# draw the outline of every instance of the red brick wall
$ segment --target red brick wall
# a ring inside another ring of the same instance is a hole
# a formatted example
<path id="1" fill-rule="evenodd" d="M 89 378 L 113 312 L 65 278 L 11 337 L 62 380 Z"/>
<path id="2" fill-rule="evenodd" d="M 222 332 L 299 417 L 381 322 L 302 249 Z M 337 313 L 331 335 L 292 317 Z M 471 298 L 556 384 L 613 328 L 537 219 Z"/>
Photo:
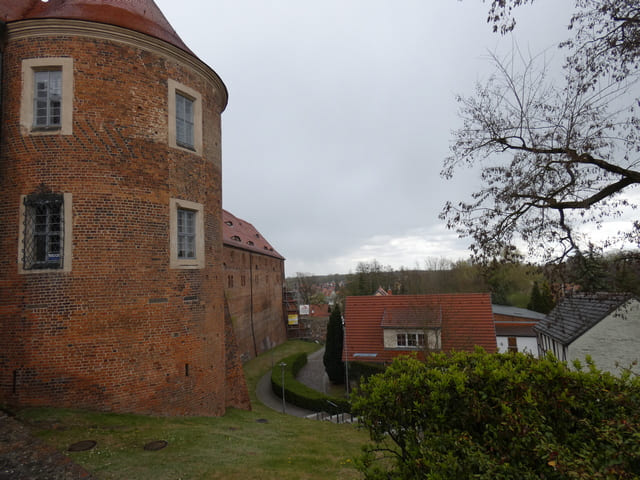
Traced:
<path id="1" fill-rule="evenodd" d="M 286 328 L 283 301 L 284 259 L 259 254 L 225 245 L 223 249 L 224 259 L 224 291 L 229 304 L 233 324 L 242 360 L 246 361 L 286 341 Z"/>
<path id="2" fill-rule="evenodd" d="M 228 391 L 227 382 L 222 276 L 220 112 L 224 107 L 224 95 L 209 79 L 174 56 L 115 41 L 70 35 L 13 39 L 10 34 L 5 50 L 0 158 L 0 243 L 3 253 L 0 262 L 0 402 L 25 405 L 52 405 L 170 415 L 221 415 L 230 397 L 241 396 L 244 383 L 237 385 L 239 392 Z M 18 274 L 19 196 L 32 193 L 41 183 L 54 192 L 73 194 L 73 265 L 70 273 Z M 21 136 L 19 126 L 22 59 L 40 57 L 73 57 L 74 63 L 73 135 Z M 205 268 L 184 270 L 169 268 L 169 198 L 177 198 L 204 204 Z M 203 94 L 204 155 L 200 156 L 168 147 L 167 84 L 169 77 Z"/>

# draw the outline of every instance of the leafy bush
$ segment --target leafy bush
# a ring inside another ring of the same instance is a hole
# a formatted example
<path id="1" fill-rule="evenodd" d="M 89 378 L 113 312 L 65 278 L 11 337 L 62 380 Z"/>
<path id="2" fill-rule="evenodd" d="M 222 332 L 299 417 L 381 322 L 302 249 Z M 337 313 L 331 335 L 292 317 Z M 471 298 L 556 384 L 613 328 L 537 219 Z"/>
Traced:
<path id="1" fill-rule="evenodd" d="M 628 374 L 620 378 L 598 371 L 589 361 L 584 371 L 578 363 L 576 372 L 551 356 L 538 360 L 522 354 L 488 354 L 478 349 L 475 353 L 433 354 L 424 363 L 412 357 L 400 357 L 382 374 L 370 377 L 354 395 L 353 411 L 369 431 L 374 444 L 367 447 L 359 465 L 367 479 L 567 479 L 630 479 L 640 477 L 640 380 Z"/>
<path id="2" fill-rule="evenodd" d="M 300 353 L 286 358 L 282 360 L 286 365 L 284 374 L 285 394 L 286 401 L 299 407 L 318 412 L 322 411 L 326 411 L 330 413 L 336 413 L 349 412 L 351 407 L 348 400 L 329 396 L 315 390 L 297 381 L 296 377 L 299 372 L 307 363 L 307 353 Z M 282 397 L 282 372 L 280 367 L 272 369 L 271 383 L 273 392 L 280 397 Z M 331 406 L 330 402 L 338 406 L 337 408 Z"/>

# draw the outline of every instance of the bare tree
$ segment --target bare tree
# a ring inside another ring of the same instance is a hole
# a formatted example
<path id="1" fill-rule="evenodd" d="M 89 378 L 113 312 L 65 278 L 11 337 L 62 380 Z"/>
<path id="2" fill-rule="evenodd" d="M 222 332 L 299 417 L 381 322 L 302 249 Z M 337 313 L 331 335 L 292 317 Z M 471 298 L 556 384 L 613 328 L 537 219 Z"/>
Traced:
<path id="1" fill-rule="evenodd" d="M 599 228 L 605 220 L 621 215 L 627 208 L 636 208 L 630 194 L 637 191 L 640 184 L 640 118 L 639 114 L 640 5 L 637 0 L 576 0 L 576 12 L 569 23 L 573 36 L 561 45 L 567 52 L 562 79 L 552 78 L 544 55 L 534 56 L 526 55 L 516 49 L 509 58 L 490 57 L 497 70 L 484 84 L 478 84 L 474 96 L 458 97 L 463 127 L 454 132 L 450 158 L 446 159 L 442 173 L 448 179 L 460 165 L 480 165 L 483 185 L 465 202 L 447 202 L 441 214 L 450 228 L 473 238 L 472 252 L 477 259 L 495 258 L 508 246 L 522 239 L 529 247 L 529 253 L 541 255 L 548 261 L 561 260 L 570 253 L 585 247 L 591 239 L 581 239 L 577 231 L 579 226 L 589 224 Z M 514 28 L 512 8 L 533 0 L 493 0 L 489 18 L 495 29 L 504 32 Z M 605 246 L 621 240 L 640 247 L 640 221 L 634 221 L 626 229 L 607 239 Z"/>

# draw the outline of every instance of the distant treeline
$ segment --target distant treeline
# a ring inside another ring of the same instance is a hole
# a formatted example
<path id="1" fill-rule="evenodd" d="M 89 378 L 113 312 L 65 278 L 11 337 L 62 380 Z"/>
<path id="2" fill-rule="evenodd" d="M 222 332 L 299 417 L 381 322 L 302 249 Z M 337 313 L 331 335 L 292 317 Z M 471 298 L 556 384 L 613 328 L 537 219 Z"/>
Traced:
<path id="1" fill-rule="evenodd" d="M 568 292 L 577 290 L 591 292 L 596 291 L 627 292 L 640 295 L 640 252 L 624 252 L 616 254 L 603 255 L 591 250 L 585 255 L 573 257 L 561 265 L 539 266 L 516 260 L 497 260 L 486 265 L 476 264 L 466 260 L 452 261 L 444 259 L 427 260 L 423 268 L 402 268 L 395 270 L 376 261 L 359 263 L 354 274 L 311 275 L 299 273 L 296 277 L 287 279 L 288 288 L 298 293 L 299 301 L 306 303 L 320 303 L 328 301 L 324 293 L 329 286 L 335 286 L 334 300 L 340 303 L 345 296 L 373 295 L 380 288 L 393 294 L 425 294 L 450 293 L 490 292 L 494 304 L 510 305 L 524 308 L 531 307 L 532 293 L 535 286 L 538 290 L 534 296 L 546 292 L 556 299 Z"/>

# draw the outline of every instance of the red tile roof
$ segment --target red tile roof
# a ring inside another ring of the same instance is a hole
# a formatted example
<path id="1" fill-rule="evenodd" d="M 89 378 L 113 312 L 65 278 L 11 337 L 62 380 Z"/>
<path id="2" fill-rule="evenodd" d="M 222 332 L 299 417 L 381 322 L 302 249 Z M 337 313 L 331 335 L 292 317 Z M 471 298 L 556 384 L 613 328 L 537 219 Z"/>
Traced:
<path id="1" fill-rule="evenodd" d="M 7 22 L 30 19 L 43 19 L 48 18 L 73 19 L 97 22 L 118 26 L 149 35 L 165 41 L 187 52 L 192 53 L 173 29 L 153 0 L 50 0 L 46 2 L 39 0 L 0 0 L 0 19 Z"/>
<path id="2" fill-rule="evenodd" d="M 223 209 L 223 244 L 233 247 L 277 258 L 285 260 L 269 243 L 252 224 L 245 221 L 231 214 L 231 213 Z"/>
<path id="3" fill-rule="evenodd" d="M 369 296 L 347 297 L 344 316 L 345 320 L 346 337 L 344 358 L 350 360 L 387 362 L 399 355 L 409 353 L 405 350 L 385 349 L 383 332 L 385 328 L 433 328 L 441 324 L 441 335 L 442 351 L 472 351 L 477 345 L 492 353 L 497 351 L 496 338 L 490 294 L 481 294 L 396 295 L 388 296 Z"/>
<path id="4" fill-rule="evenodd" d="M 423 305 L 418 305 L 411 307 L 389 307 L 384 310 L 381 327 L 398 328 L 440 328 L 442 325 L 442 310 L 439 306 Z"/>
<path id="5" fill-rule="evenodd" d="M 328 317 L 330 314 L 329 309 L 329 305 L 327 304 L 323 304 L 319 305 L 315 304 L 311 304 L 310 307 L 310 316 L 315 317 Z"/>

